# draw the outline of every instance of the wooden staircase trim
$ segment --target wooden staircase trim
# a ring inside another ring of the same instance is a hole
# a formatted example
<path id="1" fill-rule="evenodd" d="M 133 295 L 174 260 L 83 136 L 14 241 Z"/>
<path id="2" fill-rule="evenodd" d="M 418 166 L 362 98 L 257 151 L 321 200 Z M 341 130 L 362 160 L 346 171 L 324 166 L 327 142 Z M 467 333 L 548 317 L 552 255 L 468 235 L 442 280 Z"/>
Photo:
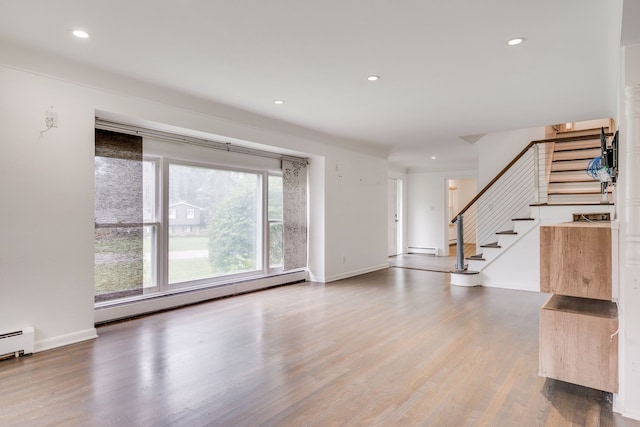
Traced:
<path id="1" fill-rule="evenodd" d="M 501 231 L 494 233 L 497 235 L 517 235 L 518 233 L 512 230 L 504 230 L 506 231 Z"/>

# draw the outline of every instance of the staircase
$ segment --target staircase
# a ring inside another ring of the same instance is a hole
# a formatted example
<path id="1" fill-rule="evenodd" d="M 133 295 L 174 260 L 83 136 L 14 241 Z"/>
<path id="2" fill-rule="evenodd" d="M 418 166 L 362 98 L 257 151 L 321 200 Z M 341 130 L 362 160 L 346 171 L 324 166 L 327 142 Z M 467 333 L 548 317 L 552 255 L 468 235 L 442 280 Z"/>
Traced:
<path id="1" fill-rule="evenodd" d="M 496 232 L 491 240 L 480 245 L 478 253 L 465 259 L 466 270 L 451 272 L 451 283 L 460 286 L 473 286 L 478 285 L 525 290 L 539 291 L 539 226 L 573 220 L 574 215 L 598 213 L 607 214 L 614 219 L 613 195 L 611 189 L 603 196 L 600 183 L 587 175 L 586 170 L 590 161 L 601 154 L 600 128 L 565 129 L 563 124 L 553 139 L 544 141 L 549 147 L 545 158 L 539 159 L 540 169 L 547 182 L 539 185 L 546 194 L 541 194 L 539 202 L 529 204 L 524 212 L 511 220 L 511 229 Z M 613 129 L 613 122 L 609 121 L 608 126 L 599 121 L 598 126 L 605 126 L 605 132 L 609 134 Z"/>
<path id="2" fill-rule="evenodd" d="M 539 250 L 540 246 L 539 231 L 540 226 L 572 221 L 574 214 L 583 215 L 598 213 L 608 213 L 612 219 L 614 212 L 614 204 L 603 205 L 598 204 L 546 204 L 530 206 L 530 217 L 512 219 L 513 229 L 495 233 L 495 240 L 486 244 L 480 245 L 479 253 L 464 259 L 468 267 L 465 276 L 452 275 L 451 283 L 460 286 L 474 286 L 480 284 L 484 286 L 533 291 L 539 291 Z"/>
<path id="3" fill-rule="evenodd" d="M 586 170 L 590 161 L 601 154 L 600 129 L 586 129 L 588 130 L 558 132 L 554 145 L 548 185 L 548 204 L 575 204 L 611 202 L 611 190 L 603 196 L 600 183 L 586 174 Z"/>

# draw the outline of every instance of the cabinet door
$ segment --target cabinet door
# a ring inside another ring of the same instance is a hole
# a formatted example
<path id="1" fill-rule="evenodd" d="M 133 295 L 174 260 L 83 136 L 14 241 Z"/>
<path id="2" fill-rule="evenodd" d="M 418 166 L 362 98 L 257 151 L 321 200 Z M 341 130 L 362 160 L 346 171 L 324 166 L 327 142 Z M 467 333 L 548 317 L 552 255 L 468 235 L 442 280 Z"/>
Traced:
<path id="1" fill-rule="evenodd" d="M 617 311 L 614 303 L 553 295 L 540 312 L 539 375 L 613 393 L 618 391 L 617 351 L 618 343 L 616 331 L 618 326 Z"/>
<path id="2" fill-rule="evenodd" d="M 540 226 L 540 283 L 542 292 L 587 298 L 606 300 L 612 300 L 611 259 L 611 227 L 607 224 L 599 226 L 591 225 L 579 226 L 575 225 L 569 226 Z"/>

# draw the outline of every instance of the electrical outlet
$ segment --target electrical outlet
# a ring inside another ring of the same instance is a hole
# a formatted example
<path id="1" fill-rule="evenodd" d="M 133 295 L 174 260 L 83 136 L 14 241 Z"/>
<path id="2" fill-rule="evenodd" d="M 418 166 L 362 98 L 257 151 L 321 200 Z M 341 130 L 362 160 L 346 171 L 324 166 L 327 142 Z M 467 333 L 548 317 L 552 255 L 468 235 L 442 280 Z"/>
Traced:
<path id="1" fill-rule="evenodd" d="M 57 128 L 58 126 L 58 113 L 54 111 L 48 111 L 47 110 L 45 119 L 47 127 L 52 127 Z"/>

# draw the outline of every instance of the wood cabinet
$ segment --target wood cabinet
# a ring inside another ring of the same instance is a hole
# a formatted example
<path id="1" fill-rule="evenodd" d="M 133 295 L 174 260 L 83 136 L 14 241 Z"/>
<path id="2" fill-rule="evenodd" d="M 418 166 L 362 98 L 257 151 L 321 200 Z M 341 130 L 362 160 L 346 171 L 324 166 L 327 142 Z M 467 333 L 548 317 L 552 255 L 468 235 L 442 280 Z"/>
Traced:
<path id="1" fill-rule="evenodd" d="M 612 297 L 611 262 L 611 227 L 609 222 L 571 222 L 548 226 L 540 226 L 540 284 L 542 292 L 587 298 L 599 299 L 611 301 Z"/>
<path id="2" fill-rule="evenodd" d="M 618 317 L 616 304 L 612 302 L 612 232 L 610 222 L 572 222 L 540 227 L 540 279 L 541 291 L 553 294 L 540 310 L 540 330 L 539 375 L 609 392 L 617 392 L 618 384 L 617 362 L 618 358 Z"/>
<path id="3" fill-rule="evenodd" d="M 552 295 L 540 311 L 540 330 L 539 375 L 577 384 L 596 389 L 611 392 L 617 392 L 618 383 L 617 360 L 618 356 L 617 315 L 617 307 L 613 302 L 557 295 Z"/>

